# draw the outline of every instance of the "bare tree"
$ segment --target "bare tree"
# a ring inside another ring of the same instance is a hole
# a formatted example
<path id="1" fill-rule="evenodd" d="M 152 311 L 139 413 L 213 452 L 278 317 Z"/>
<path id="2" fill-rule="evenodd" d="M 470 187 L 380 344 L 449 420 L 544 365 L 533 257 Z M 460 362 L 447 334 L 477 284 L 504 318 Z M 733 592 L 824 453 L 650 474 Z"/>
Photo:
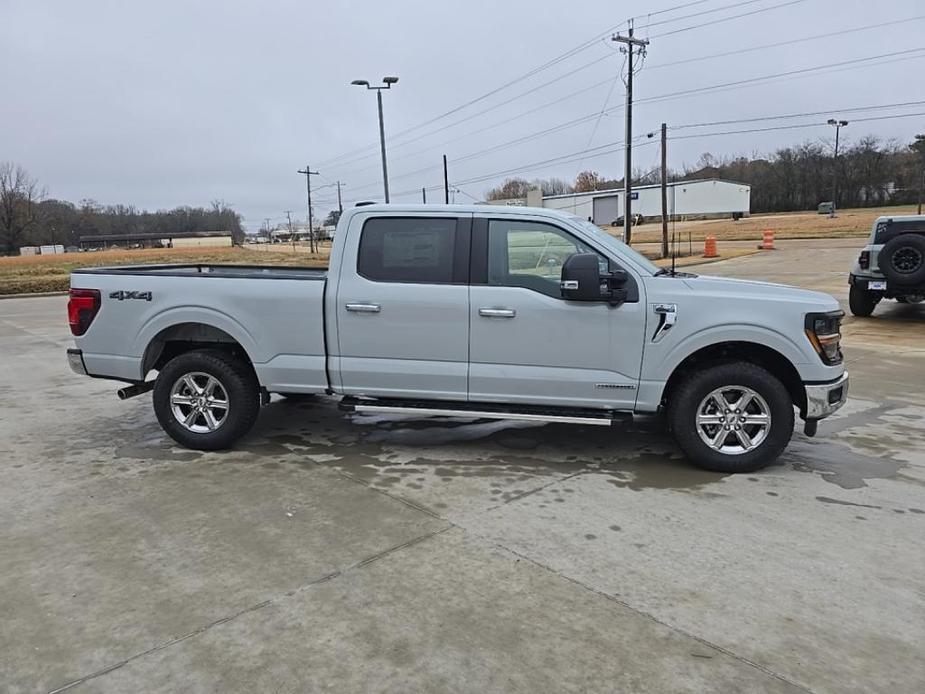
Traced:
<path id="1" fill-rule="evenodd" d="M 14 254 L 23 243 L 30 228 L 37 222 L 37 205 L 44 195 L 44 191 L 40 190 L 37 181 L 22 167 L 11 162 L 2 162 L 0 166 L 0 241 L 6 254 Z"/>

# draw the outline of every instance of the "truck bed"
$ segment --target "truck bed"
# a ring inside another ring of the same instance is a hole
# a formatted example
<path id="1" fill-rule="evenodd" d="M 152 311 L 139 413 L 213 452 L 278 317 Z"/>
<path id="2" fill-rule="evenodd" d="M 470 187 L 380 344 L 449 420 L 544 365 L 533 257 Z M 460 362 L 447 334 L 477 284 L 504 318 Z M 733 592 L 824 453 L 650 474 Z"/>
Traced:
<path id="1" fill-rule="evenodd" d="M 327 387 L 323 305 L 328 270 L 293 267 L 205 264 L 182 264 L 174 265 L 140 265 L 75 269 L 71 277 L 71 288 L 97 289 L 100 293 L 101 309 L 85 334 L 75 339 L 90 375 L 140 382 L 147 376 L 153 357 L 167 340 L 194 340 L 207 329 L 211 338 L 239 344 L 252 363 L 261 383 L 274 392 L 323 392 Z"/>

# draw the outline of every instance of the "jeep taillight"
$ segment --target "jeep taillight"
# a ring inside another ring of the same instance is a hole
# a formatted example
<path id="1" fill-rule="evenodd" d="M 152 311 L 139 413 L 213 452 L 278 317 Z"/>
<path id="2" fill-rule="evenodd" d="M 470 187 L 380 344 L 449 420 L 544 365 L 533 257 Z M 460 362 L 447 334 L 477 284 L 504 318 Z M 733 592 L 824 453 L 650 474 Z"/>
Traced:
<path id="1" fill-rule="evenodd" d="M 870 251 L 864 249 L 859 256 L 858 261 L 860 268 L 865 270 L 869 269 L 870 265 Z"/>
<path id="2" fill-rule="evenodd" d="M 101 297 L 99 290 L 95 289 L 86 289 L 72 288 L 69 293 L 68 312 L 68 320 L 72 334 L 76 336 L 83 335 L 87 330 L 100 309 Z"/>

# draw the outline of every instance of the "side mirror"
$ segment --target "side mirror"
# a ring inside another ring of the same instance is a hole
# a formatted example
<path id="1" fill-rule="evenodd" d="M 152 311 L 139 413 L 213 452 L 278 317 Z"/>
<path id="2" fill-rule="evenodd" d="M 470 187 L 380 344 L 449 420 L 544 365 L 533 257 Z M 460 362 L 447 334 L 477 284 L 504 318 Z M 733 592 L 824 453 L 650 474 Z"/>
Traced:
<path id="1" fill-rule="evenodd" d="M 626 300 L 626 291 L 622 288 L 629 278 L 625 270 L 620 269 L 613 272 L 601 273 L 598 255 L 591 253 L 575 253 L 567 258 L 562 267 L 560 286 L 563 298 L 572 301 L 607 301 L 616 306 Z"/>

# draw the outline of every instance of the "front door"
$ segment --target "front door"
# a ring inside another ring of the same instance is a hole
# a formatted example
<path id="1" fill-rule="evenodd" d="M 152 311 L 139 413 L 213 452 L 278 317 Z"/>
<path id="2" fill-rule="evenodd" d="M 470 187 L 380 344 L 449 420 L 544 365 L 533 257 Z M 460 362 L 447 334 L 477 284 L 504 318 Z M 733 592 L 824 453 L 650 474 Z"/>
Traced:
<path id="1" fill-rule="evenodd" d="M 616 409 L 633 409 L 640 375 L 646 315 L 642 284 L 630 273 L 637 300 L 613 307 L 603 302 L 568 302 L 561 297 L 560 283 L 562 262 L 575 252 L 595 252 L 599 256 L 602 271 L 616 269 L 616 264 L 566 229 L 550 223 L 518 220 L 515 216 L 490 220 L 476 219 L 473 237 L 473 275 L 479 267 L 481 277 L 473 276 L 470 292 L 470 349 L 469 400 Z M 486 253 L 485 270 L 476 259 Z"/>
<path id="2" fill-rule="evenodd" d="M 337 345 L 328 345 L 332 352 L 332 374 L 346 394 L 385 397 L 466 400 L 467 387 L 469 324 L 468 270 L 471 215 L 435 212 L 431 217 L 405 217 L 382 214 L 356 218 L 347 233 L 360 235 L 358 244 L 347 239 L 336 298 Z"/>

